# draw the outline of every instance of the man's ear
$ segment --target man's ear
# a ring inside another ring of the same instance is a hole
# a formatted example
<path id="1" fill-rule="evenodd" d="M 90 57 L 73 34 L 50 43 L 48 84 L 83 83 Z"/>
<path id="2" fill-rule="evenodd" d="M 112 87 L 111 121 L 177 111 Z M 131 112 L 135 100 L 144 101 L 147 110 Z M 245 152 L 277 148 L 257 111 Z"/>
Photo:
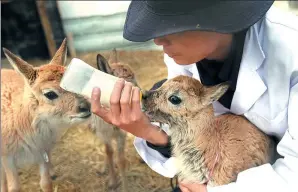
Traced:
<path id="1" fill-rule="evenodd" d="M 36 80 L 37 74 L 35 70 L 32 65 L 28 64 L 28 63 L 5 48 L 3 48 L 3 51 L 5 55 L 9 62 L 15 70 L 23 76 L 26 82 L 30 85 Z"/>
<path id="2" fill-rule="evenodd" d="M 219 100 L 221 96 L 225 94 L 229 87 L 230 86 L 228 82 L 224 82 L 214 86 L 206 87 L 203 88 L 203 91 L 201 99 L 203 105 L 206 106 L 210 104 L 215 101 Z"/>
<path id="3" fill-rule="evenodd" d="M 65 66 L 67 58 L 67 42 L 66 37 L 61 44 L 59 48 L 56 52 L 54 56 L 50 62 L 50 64 L 55 64 Z"/>

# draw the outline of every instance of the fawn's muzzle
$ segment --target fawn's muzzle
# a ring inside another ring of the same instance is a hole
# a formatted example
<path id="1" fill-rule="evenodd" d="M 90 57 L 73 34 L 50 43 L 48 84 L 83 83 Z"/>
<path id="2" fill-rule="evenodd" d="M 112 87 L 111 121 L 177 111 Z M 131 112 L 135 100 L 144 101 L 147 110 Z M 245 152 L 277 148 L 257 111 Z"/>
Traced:
<path id="1" fill-rule="evenodd" d="M 90 113 L 91 115 L 91 104 L 87 101 L 81 101 L 79 105 L 77 110 L 78 110 L 79 113 L 86 113 L 86 114 Z"/>
<path id="2" fill-rule="evenodd" d="M 143 92 L 142 90 L 142 100 L 147 100 L 149 97 L 151 93 L 152 92 L 148 91 L 144 90 Z"/>

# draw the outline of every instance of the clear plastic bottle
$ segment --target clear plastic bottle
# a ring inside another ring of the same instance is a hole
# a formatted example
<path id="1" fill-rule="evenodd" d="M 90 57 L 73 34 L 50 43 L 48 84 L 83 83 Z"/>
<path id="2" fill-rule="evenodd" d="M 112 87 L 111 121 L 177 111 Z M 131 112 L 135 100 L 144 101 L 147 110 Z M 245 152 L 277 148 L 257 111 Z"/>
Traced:
<path id="1" fill-rule="evenodd" d="M 82 95 L 88 98 L 91 98 L 92 91 L 94 87 L 99 87 L 101 90 L 101 97 L 100 101 L 103 106 L 109 107 L 110 103 L 110 97 L 112 93 L 114 86 L 116 82 L 119 78 L 109 74 L 103 72 L 89 65 L 80 59 L 74 58 L 69 64 L 61 80 L 60 87 L 67 91 L 68 91 Z"/>

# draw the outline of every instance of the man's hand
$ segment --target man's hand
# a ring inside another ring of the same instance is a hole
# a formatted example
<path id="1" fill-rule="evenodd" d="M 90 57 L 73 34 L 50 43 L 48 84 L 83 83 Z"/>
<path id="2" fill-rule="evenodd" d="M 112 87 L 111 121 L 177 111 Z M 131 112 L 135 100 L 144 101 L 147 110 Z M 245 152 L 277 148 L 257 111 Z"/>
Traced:
<path id="1" fill-rule="evenodd" d="M 207 192 L 207 188 L 205 184 L 188 183 L 179 182 L 179 188 L 180 188 L 182 192 Z"/>
<path id="2" fill-rule="evenodd" d="M 140 96 L 140 91 L 137 87 L 133 87 L 133 85 L 129 82 L 125 83 L 124 79 L 120 79 L 120 80 L 116 82 L 110 99 L 110 109 L 101 106 L 100 101 L 100 95 L 101 93 L 99 88 L 94 88 L 92 93 L 91 102 L 91 108 L 92 112 L 100 117 L 105 121 L 118 127 L 136 136 L 144 139 L 154 144 L 158 144 L 162 145 L 167 143 L 167 137 L 165 133 L 159 131 L 159 128 L 151 124 L 148 117 L 141 111 Z"/>

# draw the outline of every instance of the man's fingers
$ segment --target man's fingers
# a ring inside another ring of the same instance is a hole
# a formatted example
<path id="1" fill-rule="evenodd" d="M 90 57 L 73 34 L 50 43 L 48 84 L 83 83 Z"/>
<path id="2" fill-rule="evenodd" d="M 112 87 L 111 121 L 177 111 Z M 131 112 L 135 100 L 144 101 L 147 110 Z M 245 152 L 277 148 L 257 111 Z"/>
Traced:
<path id="1" fill-rule="evenodd" d="M 121 110 L 120 107 L 120 101 L 122 90 L 125 84 L 125 81 L 122 79 L 120 79 L 115 83 L 110 100 L 110 108 L 112 113 L 114 117 L 118 118 L 120 115 Z"/>
<path id="2" fill-rule="evenodd" d="M 180 189 L 184 192 L 205 192 L 207 191 L 206 186 L 205 184 L 193 183 L 184 183 L 180 181 L 179 184 Z"/>
<path id="3" fill-rule="evenodd" d="M 91 109 L 92 113 L 93 113 L 101 117 L 103 117 L 107 115 L 107 111 L 101 106 L 100 99 L 101 92 L 99 88 L 95 87 L 92 91 L 91 100 Z"/>
<path id="4" fill-rule="evenodd" d="M 127 82 L 124 87 L 123 90 L 122 95 L 120 100 L 121 110 L 121 114 L 125 115 L 124 116 L 123 118 L 124 118 L 128 119 L 129 114 L 130 116 L 131 108 L 130 103 L 132 92 L 132 83 L 128 82 Z"/>
<path id="5" fill-rule="evenodd" d="M 191 192 L 189 189 L 183 186 L 179 185 L 180 190 L 183 192 Z"/>
<path id="6" fill-rule="evenodd" d="M 138 87 L 134 87 L 132 93 L 132 111 L 139 111 L 141 112 L 140 97 L 140 91 Z"/>

